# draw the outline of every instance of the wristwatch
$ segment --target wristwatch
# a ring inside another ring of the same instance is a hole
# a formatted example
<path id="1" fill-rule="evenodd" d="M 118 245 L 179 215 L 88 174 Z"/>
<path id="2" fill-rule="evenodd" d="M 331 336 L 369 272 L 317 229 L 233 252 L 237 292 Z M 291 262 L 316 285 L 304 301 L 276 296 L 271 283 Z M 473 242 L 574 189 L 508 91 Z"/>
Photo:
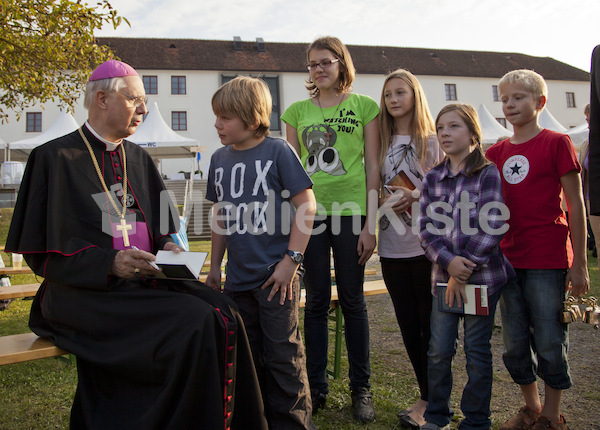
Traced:
<path id="1" fill-rule="evenodd" d="M 302 263 L 304 259 L 304 255 L 300 252 L 288 250 L 285 252 L 291 257 L 292 261 L 296 263 L 296 264 L 300 264 Z"/>

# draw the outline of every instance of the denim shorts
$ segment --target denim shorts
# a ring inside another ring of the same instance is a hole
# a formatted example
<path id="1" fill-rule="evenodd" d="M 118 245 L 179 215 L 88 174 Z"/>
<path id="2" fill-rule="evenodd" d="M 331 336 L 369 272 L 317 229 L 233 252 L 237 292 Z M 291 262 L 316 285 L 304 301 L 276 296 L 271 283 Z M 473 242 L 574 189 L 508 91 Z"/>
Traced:
<path id="1" fill-rule="evenodd" d="M 570 388 L 572 384 L 567 357 L 568 347 L 568 324 L 561 323 L 560 316 L 566 295 L 565 284 L 566 271 L 561 269 L 516 269 L 517 276 L 509 281 L 503 291 L 500 304 L 504 345 L 503 361 L 514 381 L 520 385 L 528 385 L 536 381 L 536 374 L 553 389 L 562 390 Z"/>

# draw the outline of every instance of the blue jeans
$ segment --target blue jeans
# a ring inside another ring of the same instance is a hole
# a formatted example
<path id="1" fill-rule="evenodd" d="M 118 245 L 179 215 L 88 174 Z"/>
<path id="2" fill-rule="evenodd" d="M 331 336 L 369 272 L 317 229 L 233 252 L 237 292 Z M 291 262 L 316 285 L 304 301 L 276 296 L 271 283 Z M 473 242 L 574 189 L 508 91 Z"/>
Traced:
<path id="1" fill-rule="evenodd" d="M 569 343 L 568 334 L 568 324 L 560 323 L 560 315 L 566 295 L 565 286 L 565 270 L 559 269 L 534 270 L 529 269 L 516 269 L 517 277 L 509 281 L 503 292 L 500 304 L 502 319 L 504 346 L 503 360 L 514 381 L 520 385 L 528 385 L 536 381 L 536 374 L 553 389 L 560 390 L 568 389 L 572 385 L 567 357 Z"/>
<path id="2" fill-rule="evenodd" d="M 349 362 L 350 390 L 362 387 L 370 388 L 369 379 L 370 375 L 369 352 L 369 325 L 366 305 L 363 293 L 364 267 L 358 263 L 357 247 L 358 243 L 358 233 L 352 232 L 352 222 L 357 218 L 350 216 L 328 217 L 324 220 L 315 222 L 313 230 L 317 231 L 325 226 L 324 231 L 311 236 L 305 255 L 304 263 L 306 271 L 304 279 L 306 291 L 305 324 L 305 339 L 308 377 L 313 394 L 328 393 L 328 384 L 326 375 L 328 342 L 328 313 L 331 298 L 330 249 L 333 249 L 334 265 L 339 301 L 345 321 L 345 336 Z M 364 226 L 364 217 L 359 217 L 357 227 Z M 339 232 L 333 230 L 339 221 Z"/>
<path id="3" fill-rule="evenodd" d="M 492 388 L 492 355 L 490 341 L 492 333 L 496 305 L 501 294 L 501 289 L 488 298 L 489 316 L 462 315 L 438 310 L 438 300 L 444 300 L 444 297 L 433 297 L 431 318 L 431 335 L 428 366 L 429 400 L 424 416 L 427 421 L 442 427 L 449 424 L 454 414 L 450 406 L 450 399 L 453 382 L 452 363 L 458 343 L 458 329 L 461 318 L 463 319 L 464 331 L 464 346 L 468 379 L 462 394 L 461 409 L 466 418 L 459 425 L 459 429 L 489 429 L 491 425 L 490 414 L 490 404 Z"/>

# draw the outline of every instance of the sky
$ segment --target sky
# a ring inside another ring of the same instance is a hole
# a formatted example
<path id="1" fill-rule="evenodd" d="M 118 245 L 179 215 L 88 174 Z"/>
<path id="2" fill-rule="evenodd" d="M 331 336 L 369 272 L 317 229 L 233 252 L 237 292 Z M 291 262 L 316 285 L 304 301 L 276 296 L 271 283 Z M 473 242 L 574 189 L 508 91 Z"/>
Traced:
<path id="1" fill-rule="evenodd" d="M 589 72 L 591 54 L 594 47 L 600 43 L 600 1 L 594 0 L 346 0 L 339 1 L 313 0 L 108 0 L 115 10 L 130 21 L 131 27 L 124 24 L 115 30 L 109 25 L 95 32 L 96 36 L 212 39 L 217 40 L 233 40 L 233 36 L 240 36 L 243 41 L 252 41 L 261 36 L 268 46 L 268 42 L 296 42 L 309 43 L 319 36 L 329 35 L 339 37 L 345 44 L 356 45 L 389 46 L 521 53 L 541 57 L 550 57 Z"/>

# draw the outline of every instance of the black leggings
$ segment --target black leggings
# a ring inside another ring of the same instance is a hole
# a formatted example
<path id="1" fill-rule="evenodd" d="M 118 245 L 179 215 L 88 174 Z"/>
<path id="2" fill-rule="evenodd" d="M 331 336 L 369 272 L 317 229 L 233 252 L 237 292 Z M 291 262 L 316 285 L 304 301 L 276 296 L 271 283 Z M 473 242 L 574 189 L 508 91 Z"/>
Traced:
<path id="1" fill-rule="evenodd" d="M 383 277 L 394 306 L 397 320 L 400 328 L 405 346 L 415 372 L 419 386 L 421 399 L 428 401 L 428 385 L 427 374 L 428 360 L 427 355 L 430 336 L 430 318 L 432 305 L 431 284 L 431 262 L 424 256 L 398 259 L 380 257 Z"/>

